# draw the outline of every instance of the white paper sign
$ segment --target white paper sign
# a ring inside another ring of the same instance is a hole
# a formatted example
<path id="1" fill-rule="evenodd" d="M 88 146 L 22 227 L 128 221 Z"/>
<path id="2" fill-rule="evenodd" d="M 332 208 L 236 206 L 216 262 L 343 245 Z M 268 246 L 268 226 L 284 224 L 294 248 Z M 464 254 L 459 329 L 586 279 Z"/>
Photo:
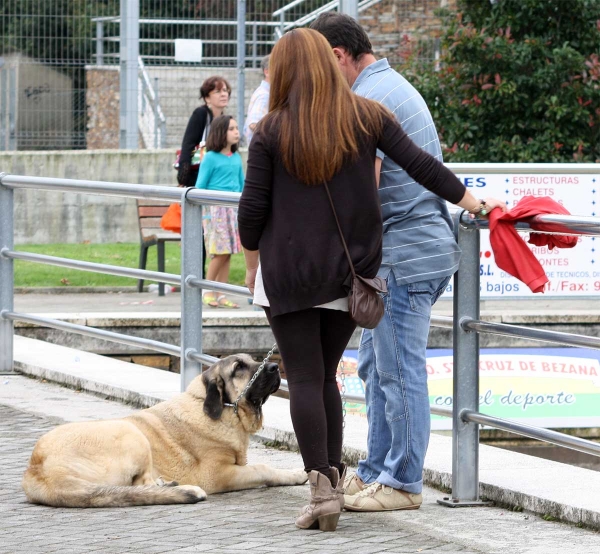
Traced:
<path id="1" fill-rule="evenodd" d="M 516 297 L 563 297 L 568 296 L 591 297 L 600 295 L 600 237 L 580 237 L 577 245 L 570 249 L 552 249 L 527 244 L 544 269 L 549 280 L 543 295 L 531 292 L 525 284 L 501 270 L 495 265 L 489 239 L 489 230 L 481 230 L 480 266 L 481 298 Z M 548 196 L 564 206 L 572 215 L 600 217 L 600 169 L 598 175 L 529 175 L 519 174 L 489 175 L 463 174 L 457 176 L 477 198 L 492 196 L 505 200 L 511 208 L 524 196 Z M 446 297 L 452 294 L 452 280 L 446 292 Z M 527 243 L 529 233 L 519 233 Z"/>
<path id="2" fill-rule="evenodd" d="M 202 62 L 202 41 L 195 39 L 175 39 L 175 61 L 182 62 Z"/>

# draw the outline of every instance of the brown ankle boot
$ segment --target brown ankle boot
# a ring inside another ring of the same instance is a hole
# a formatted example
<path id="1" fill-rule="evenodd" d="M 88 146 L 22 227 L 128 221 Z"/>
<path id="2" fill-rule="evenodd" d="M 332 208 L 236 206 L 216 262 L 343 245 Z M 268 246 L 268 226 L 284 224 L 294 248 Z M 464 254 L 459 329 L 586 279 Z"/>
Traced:
<path id="1" fill-rule="evenodd" d="M 340 510 L 344 510 L 344 503 L 345 505 L 344 496 L 345 492 L 344 485 L 346 477 L 346 465 L 341 463 L 341 475 L 337 468 L 333 467 L 330 468 L 331 478 L 331 483 L 336 492 L 340 506 Z"/>
<path id="2" fill-rule="evenodd" d="M 302 508 L 301 515 L 296 521 L 296 526 L 302 529 L 315 529 L 319 528 L 322 531 L 335 531 L 336 529 L 341 510 L 337 491 L 333 488 L 329 479 L 321 473 L 313 470 L 309 475 L 309 479 L 311 494 L 311 498 L 310 503 Z"/>

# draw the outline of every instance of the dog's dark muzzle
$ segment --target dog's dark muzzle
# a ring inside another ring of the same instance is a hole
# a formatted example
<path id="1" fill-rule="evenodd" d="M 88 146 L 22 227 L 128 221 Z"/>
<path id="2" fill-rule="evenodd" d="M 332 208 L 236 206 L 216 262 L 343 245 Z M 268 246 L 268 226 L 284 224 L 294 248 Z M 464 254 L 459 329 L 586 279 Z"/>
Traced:
<path id="1" fill-rule="evenodd" d="M 278 364 L 270 362 L 266 364 L 261 373 L 249 390 L 249 399 L 253 401 L 257 400 L 264 403 L 268 397 L 279 389 L 281 383 L 281 379 Z"/>

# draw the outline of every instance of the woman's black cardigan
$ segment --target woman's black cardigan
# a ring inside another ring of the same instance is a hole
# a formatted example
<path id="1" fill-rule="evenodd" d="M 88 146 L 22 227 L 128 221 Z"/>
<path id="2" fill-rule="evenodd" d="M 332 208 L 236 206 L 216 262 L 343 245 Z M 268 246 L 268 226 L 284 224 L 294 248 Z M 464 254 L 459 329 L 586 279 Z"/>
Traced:
<path id="1" fill-rule="evenodd" d="M 350 270 L 324 186 L 307 186 L 285 170 L 278 148 L 278 130 L 275 124 L 260 126 L 250 145 L 245 184 L 239 205 L 238 220 L 241 243 L 247 250 L 259 250 L 264 285 L 272 316 L 310 308 L 346 296 L 348 290 Z M 382 258 L 382 218 L 374 170 L 376 152 L 378 148 L 403 168 L 420 184 L 445 199 L 456 204 L 463 198 L 466 188 L 445 166 L 413 143 L 393 117 L 385 117 L 380 136 L 361 135 L 359 139 L 360 149 L 357 158 L 348 161 L 328 183 L 336 210 L 357 274 L 370 279 L 377 274 Z"/>

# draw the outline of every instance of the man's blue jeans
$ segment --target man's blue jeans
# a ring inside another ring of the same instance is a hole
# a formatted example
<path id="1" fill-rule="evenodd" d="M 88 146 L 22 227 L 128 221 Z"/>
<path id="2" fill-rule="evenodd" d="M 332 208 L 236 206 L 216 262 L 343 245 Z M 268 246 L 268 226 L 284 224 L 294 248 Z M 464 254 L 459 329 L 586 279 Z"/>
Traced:
<path id="1" fill-rule="evenodd" d="M 420 493 L 422 489 L 422 471 L 430 433 L 430 417 L 426 365 L 426 351 L 432 306 L 445 289 L 450 277 L 441 278 L 398 286 L 392 270 L 387 276 L 388 294 L 385 298 L 385 315 L 376 329 L 363 331 L 359 349 L 358 370 L 359 377 L 365 382 L 367 415 L 369 425 L 367 459 L 359 462 L 358 475 L 366 484 L 376 482 L 412 493 Z"/>

